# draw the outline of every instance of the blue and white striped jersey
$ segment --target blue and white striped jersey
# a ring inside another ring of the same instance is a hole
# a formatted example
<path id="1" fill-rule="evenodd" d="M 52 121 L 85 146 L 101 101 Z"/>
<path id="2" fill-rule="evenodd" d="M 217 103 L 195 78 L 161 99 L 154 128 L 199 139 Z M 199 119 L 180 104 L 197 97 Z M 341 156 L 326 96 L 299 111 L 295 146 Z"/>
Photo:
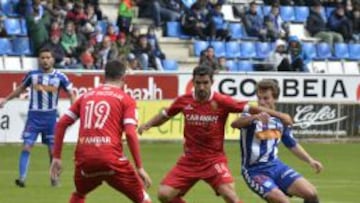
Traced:
<path id="1" fill-rule="evenodd" d="M 241 134 L 240 143 L 242 158 L 242 167 L 247 168 L 261 164 L 269 163 L 277 159 L 278 147 L 280 140 L 283 142 L 286 147 L 291 148 L 296 145 L 296 141 L 293 136 L 292 130 L 290 127 L 284 126 L 279 118 L 271 117 L 269 121 L 266 125 L 256 120 L 250 125 L 246 127 L 241 129 Z M 249 116 L 249 114 L 244 114 L 241 116 Z"/>
<path id="2" fill-rule="evenodd" d="M 52 73 L 45 73 L 40 69 L 38 70 L 31 71 L 23 78 L 22 84 L 26 87 L 30 87 L 31 89 L 30 98 L 29 111 L 53 111 L 57 109 L 57 105 L 58 101 L 60 88 L 64 89 L 65 91 L 70 92 L 72 87 L 72 83 L 69 80 L 66 75 L 62 73 L 55 69 Z"/>

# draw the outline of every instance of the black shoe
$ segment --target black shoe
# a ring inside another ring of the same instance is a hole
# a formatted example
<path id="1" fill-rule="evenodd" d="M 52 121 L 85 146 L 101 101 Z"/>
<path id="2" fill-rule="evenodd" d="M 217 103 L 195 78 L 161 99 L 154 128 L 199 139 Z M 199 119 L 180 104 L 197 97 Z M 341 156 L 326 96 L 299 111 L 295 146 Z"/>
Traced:
<path id="1" fill-rule="evenodd" d="M 51 179 L 51 186 L 54 187 L 59 187 L 60 184 L 58 179 Z"/>
<path id="2" fill-rule="evenodd" d="M 25 187 L 25 182 L 19 179 L 17 179 L 16 178 L 15 183 L 18 187 L 23 188 Z"/>

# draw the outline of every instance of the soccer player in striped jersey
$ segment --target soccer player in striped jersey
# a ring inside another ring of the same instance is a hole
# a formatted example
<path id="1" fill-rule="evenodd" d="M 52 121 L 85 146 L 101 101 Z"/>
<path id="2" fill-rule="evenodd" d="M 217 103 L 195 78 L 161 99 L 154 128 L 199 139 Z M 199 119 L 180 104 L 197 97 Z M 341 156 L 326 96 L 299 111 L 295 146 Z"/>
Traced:
<path id="1" fill-rule="evenodd" d="M 265 113 L 255 114 L 252 115 L 244 113 L 243 115 L 232 123 L 232 127 L 241 129 L 241 137 L 240 142 L 242 157 L 242 175 L 249 187 L 257 194 L 268 202 L 283 203 L 290 203 L 288 196 L 296 196 L 304 199 L 304 203 L 318 203 L 319 199 L 315 188 L 312 184 L 293 169 L 285 164 L 277 157 L 278 145 L 281 141 L 295 156 L 309 164 L 318 174 L 323 168 L 322 164 L 318 161 L 312 158 L 301 146 L 294 138 L 291 127 L 284 124 L 278 118 L 272 117 Z M 258 105 L 264 107 L 270 108 L 275 110 L 275 105 L 279 95 L 279 87 L 275 81 L 267 79 L 258 82 L 256 91 L 258 99 Z"/>
<path id="2" fill-rule="evenodd" d="M 39 62 L 40 66 L 39 69 L 28 72 L 19 87 L 18 87 L 3 100 L 0 103 L 0 109 L 10 100 L 17 97 L 29 87 L 31 91 L 29 96 L 30 101 L 26 124 L 22 135 L 23 145 L 19 160 L 19 178 L 15 180 L 15 184 L 20 187 L 25 187 L 25 181 L 27 174 L 30 158 L 30 152 L 37 139 L 38 135 L 41 134 L 42 138 L 42 143 L 47 145 L 50 159 L 52 159 L 51 153 L 54 140 L 54 130 L 57 114 L 57 107 L 60 88 L 61 89 L 65 90 L 70 98 L 71 102 L 75 99 L 75 97 L 71 90 L 72 88 L 72 84 L 68 79 L 66 75 L 54 69 L 54 58 L 52 52 L 48 49 L 42 49 L 39 53 Z M 56 187 L 57 183 L 55 180 L 51 180 L 51 184 Z"/>

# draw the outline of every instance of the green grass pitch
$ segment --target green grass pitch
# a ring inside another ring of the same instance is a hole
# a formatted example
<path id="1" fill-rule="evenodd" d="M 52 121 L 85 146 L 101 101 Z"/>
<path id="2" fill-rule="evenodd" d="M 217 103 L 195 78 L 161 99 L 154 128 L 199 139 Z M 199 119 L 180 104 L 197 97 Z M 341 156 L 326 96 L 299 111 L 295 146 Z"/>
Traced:
<path id="1" fill-rule="evenodd" d="M 0 203 L 63 203 L 68 202 L 69 196 L 74 188 L 72 180 L 73 170 L 73 165 L 72 161 L 74 145 L 65 145 L 63 153 L 63 159 L 64 171 L 61 177 L 61 187 L 51 189 L 48 176 L 48 160 L 46 147 L 38 145 L 33 149 L 27 183 L 27 187 L 23 189 L 15 187 L 14 180 L 18 175 L 17 165 L 20 149 L 20 145 L 0 145 Z M 322 203 L 358 203 L 360 195 L 360 144 L 349 143 L 351 144 L 303 144 L 304 147 L 315 157 L 322 161 L 325 167 L 323 173 L 316 175 L 310 167 L 296 158 L 284 148 L 281 148 L 280 155 L 284 161 L 296 169 L 317 186 Z M 164 175 L 173 165 L 181 153 L 182 147 L 180 142 L 170 143 L 166 143 L 147 142 L 141 144 L 142 148 L 142 155 L 145 167 L 153 179 L 153 185 L 150 189 L 149 192 L 154 202 L 158 202 L 156 198 L 156 190 L 160 181 Z M 234 176 L 236 177 L 236 187 L 238 195 L 247 203 L 258 203 L 263 202 L 246 187 L 239 172 L 239 148 L 237 142 L 228 142 L 225 147 L 229 158 L 230 167 Z M 215 203 L 224 202 L 220 198 L 215 196 L 211 188 L 202 182 L 198 182 L 184 198 L 190 203 Z M 131 202 L 105 184 L 104 183 L 103 185 L 93 192 L 88 195 L 87 203 L 97 203 L 101 202 L 114 203 L 116 202 L 123 203 Z M 303 202 L 293 197 L 292 202 L 297 203 Z"/>

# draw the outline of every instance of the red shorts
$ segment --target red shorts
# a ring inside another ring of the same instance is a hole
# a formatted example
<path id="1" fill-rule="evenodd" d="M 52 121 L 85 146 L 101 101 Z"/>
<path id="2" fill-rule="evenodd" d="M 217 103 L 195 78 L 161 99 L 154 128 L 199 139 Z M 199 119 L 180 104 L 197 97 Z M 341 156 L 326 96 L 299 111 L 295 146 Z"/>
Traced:
<path id="1" fill-rule="evenodd" d="M 207 183 L 217 192 L 218 186 L 225 184 L 232 183 L 234 180 L 229 169 L 227 164 L 227 160 L 225 156 L 218 157 L 210 160 L 209 159 L 197 160 L 192 159 L 182 155 L 176 164 L 166 176 L 161 183 L 163 185 L 167 185 L 180 190 L 180 194 L 183 195 L 199 180 L 203 180 Z"/>
<path id="2" fill-rule="evenodd" d="M 144 189 L 143 183 L 139 176 L 132 166 L 128 160 L 118 160 L 110 162 L 99 160 L 84 161 L 76 164 L 75 168 L 74 183 L 75 181 L 76 192 L 84 196 L 88 193 L 93 190 L 100 185 L 105 181 L 112 187 L 125 195 L 134 202 L 139 203 L 143 202 L 147 195 Z"/>

